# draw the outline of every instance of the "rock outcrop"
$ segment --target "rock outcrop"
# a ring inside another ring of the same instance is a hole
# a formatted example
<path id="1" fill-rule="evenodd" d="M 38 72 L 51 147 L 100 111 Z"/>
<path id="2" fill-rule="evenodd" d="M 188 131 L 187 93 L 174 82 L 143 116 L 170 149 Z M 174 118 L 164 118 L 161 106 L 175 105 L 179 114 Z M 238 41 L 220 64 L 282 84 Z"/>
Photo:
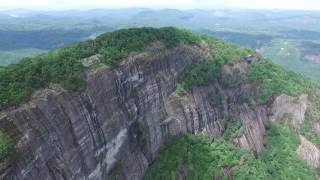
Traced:
<path id="1" fill-rule="evenodd" d="M 320 123 L 315 123 L 313 126 L 313 131 L 319 135 L 320 135 Z"/>
<path id="2" fill-rule="evenodd" d="M 310 165 L 311 167 L 316 168 L 320 166 L 320 151 L 312 142 L 308 141 L 305 137 L 301 136 L 300 137 L 301 144 L 299 147 L 297 151 L 298 155 Z"/>
<path id="3" fill-rule="evenodd" d="M 278 96 L 275 100 L 272 106 L 272 110 L 271 111 L 273 115 L 272 114 L 271 120 L 277 122 L 279 121 L 286 116 L 291 120 L 291 124 L 296 128 L 299 128 L 300 126 L 303 122 L 305 117 L 305 113 L 307 109 L 308 105 L 308 94 L 304 94 L 299 97 L 293 97 L 285 95 Z"/>
<path id="4" fill-rule="evenodd" d="M 15 144 L 17 151 L 11 161 L 11 165 L 1 169 L 2 178 L 13 180 L 54 179 L 58 180 L 75 179 L 97 180 L 104 179 L 125 179 L 136 180 L 141 179 L 160 148 L 171 137 L 184 132 L 195 133 L 206 132 L 217 137 L 221 135 L 225 129 L 225 119 L 232 118 L 239 120 L 244 128 L 244 132 L 242 136 L 234 140 L 234 144 L 255 151 L 258 156 L 264 149 L 263 138 L 268 117 L 267 112 L 268 107 L 261 105 L 249 105 L 252 103 L 242 100 L 253 96 L 252 85 L 246 80 L 247 66 L 247 61 L 223 67 L 223 73 L 236 82 L 231 88 L 220 79 L 207 86 L 195 87 L 189 91 L 182 94 L 175 91 L 179 76 L 189 66 L 200 62 L 202 58 L 208 54 L 208 50 L 205 46 L 199 47 L 180 45 L 170 50 L 162 48 L 150 48 L 145 52 L 131 55 L 116 68 L 102 66 L 94 70 L 90 69 L 96 63 L 100 63 L 98 55 L 84 61 L 88 68 L 85 88 L 76 92 L 67 92 L 56 86 L 37 92 L 29 103 L 5 111 L 0 114 L 0 129 L 11 137 Z M 275 101 L 274 119 L 277 120 L 288 111 L 281 110 L 284 106 L 291 107 L 293 99 L 284 96 Z M 297 104 L 292 110 L 299 116 L 293 121 L 295 126 L 302 122 L 305 109 L 305 96 L 301 96 L 303 104 Z M 232 79 L 235 72 L 238 79 Z"/>
<path id="5" fill-rule="evenodd" d="M 86 88 L 77 92 L 58 92 L 54 89 L 47 89 L 40 92 L 41 96 L 35 97 L 28 103 L 2 113 L 0 124 L 1 130 L 10 136 L 14 142 L 17 151 L 10 166 L 2 170 L 2 178 L 12 180 L 23 179 L 27 180 L 40 179 L 104 179 L 116 173 L 119 179 L 140 179 L 151 162 L 159 148 L 171 135 L 165 131 L 165 122 L 170 119 L 165 110 L 165 103 L 170 95 L 175 89 L 178 77 L 189 65 L 197 63 L 206 55 L 208 50 L 190 46 L 181 45 L 171 50 L 151 51 L 131 56 L 116 68 L 104 67 L 93 73 L 89 70 Z M 185 123 L 194 124 L 193 119 L 186 119 Z"/>
<path id="6" fill-rule="evenodd" d="M 263 152 L 264 148 L 263 139 L 266 131 L 265 126 L 266 125 L 268 120 L 266 108 L 259 106 L 255 108 L 250 108 L 250 107 L 246 105 L 240 107 L 240 117 L 242 121 L 242 125 L 245 129 L 245 133 L 239 138 L 237 138 L 234 140 L 238 145 L 247 149 L 252 150 L 258 154 L 256 155 L 259 155 Z"/>

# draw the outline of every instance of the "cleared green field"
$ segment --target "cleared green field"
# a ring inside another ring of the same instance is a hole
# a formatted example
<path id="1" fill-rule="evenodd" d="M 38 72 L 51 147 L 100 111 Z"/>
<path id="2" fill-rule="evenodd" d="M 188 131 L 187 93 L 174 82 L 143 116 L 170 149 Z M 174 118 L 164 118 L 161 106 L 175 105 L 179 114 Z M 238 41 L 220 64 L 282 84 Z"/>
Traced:
<path id="1" fill-rule="evenodd" d="M 271 44 L 272 45 L 261 48 L 261 53 L 265 56 L 272 60 L 273 62 L 291 70 L 296 72 L 307 76 L 313 79 L 320 80 L 320 65 L 319 63 L 304 61 L 301 56 L 301 50 L 300 45 L 301 41 L 296 40 L 284 39 L 274 39 Z"/>

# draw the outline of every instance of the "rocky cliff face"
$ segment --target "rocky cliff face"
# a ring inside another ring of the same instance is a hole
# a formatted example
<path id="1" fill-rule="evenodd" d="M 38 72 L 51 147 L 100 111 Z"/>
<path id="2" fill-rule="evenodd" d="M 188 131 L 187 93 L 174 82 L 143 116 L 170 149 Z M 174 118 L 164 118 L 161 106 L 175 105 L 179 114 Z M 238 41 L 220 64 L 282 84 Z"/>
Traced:
<path id="1" fill-rule="evenodd" d="M 311 167 L 315 168 L 319 167 L 320 163 L 320 151 L 317 147 L 317 146 L 313 144 L 313 143 L 309 141 L 304 137 L 300 135 L 300 138 L 301 144 L 297 150 L 298 155 L 308 163 Z"/>
<path id="2" fill-rule="evenodd" d="M 189 66 L 199 62 L 208 52 L 206 47 L 197 47 L 181 45 L 173 49 L 151 48 L 143 53 L 132 55 L 116 68 L 103 67 L 97 70 L 88 70 L 87 81 L 87 86 L 79 92 L 65 92 L 58 88 L 49 88 L 40 92 L 28 103 L 1 113 L 0 128 L 13 139 L 17 152 L 8 166 L 2 169 L 2 178 L 13 180 L 54 179 L 86 179 L 90 180 L 101 179 L 141 179 L 161 146 L 171 137 L 184 132 L 196 133 L 206 132 L 218 137 L 225 129 L 225 121 L 227 115 L 240 121 L 245 132 L 234 140 L 234 144 L 253 150 L 258 155 L 264 150 L 263 138 L 268 117 L 266 106 L 254 105 L 242 101 L 243 97 L 253 96 L 252 85 L 246 80 L 247 66 L 246 62 L 223 67 L 223 74 L 232 75 L 236 71 L 243 81 L 235 86 L 229 87 L 218 81 L 206 86 L 194 88 L 187 92 L 177 93 L 175 91 L 179 75 Z M 300 118 L 296 122 L 300 124 Z M 304 153 L 303 149 L 299 152 Z"/>
<path id="3" fill-rule="evenodd" d="M 30 102 L 17 108 L 2 113 L 1 124 L 1 129 L 15 141 L 17 152 L 11 164 L 2 174 L 3 179 L 106 179 L 108 172 L 121 164 L 124 179 L 137 179 L 141 178 L 156 152 L 168 137 L 163 128 L 163 123 L 168 117 L 164 105 L 168 97 L 175 89 L 178 75 L 187 67 L 200 61 L 207 51 L 196 47 L 182 45 L 171 50 L 162 51 L 155 49 L 136 55 L 132 55 L 117 68 L 113 69 L 105 67 L 94 73 L 88 73 L 86 88 L 78 92 L 69 93 L 52 89 L 46 89 Z"/>
<path id="4" fill-rule="evenodd" d="M 308 95 L 304 94 L 299 97 L 291 97 L 286 95 L 282 95 L 276 98 L 276 99 L 273 104 L 272 109 L 272 114 L 271 120 L 274 121 L 278 122 L 283 118 L 286 116 L 291 116 L 289 117 L 288 117 L 291 121 L 292 126 L 295 128 L 299 128 L 301 124 L 302 124 L 305 118 L 305 114 L 308 106 Z"/>

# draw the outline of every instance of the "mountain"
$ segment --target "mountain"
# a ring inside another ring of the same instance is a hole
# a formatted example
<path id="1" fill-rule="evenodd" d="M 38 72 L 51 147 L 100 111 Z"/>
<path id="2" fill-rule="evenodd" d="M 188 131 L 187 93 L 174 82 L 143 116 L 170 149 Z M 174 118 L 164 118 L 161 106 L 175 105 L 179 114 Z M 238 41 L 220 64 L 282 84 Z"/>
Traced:
<path id="1" fill-rule="evenodd" d="M 0 66 L 4 66 L 21 61 L 25 57 L 33 57 L 40 54 L 60 47 L 69 46 L 73 44 L 87 39 L 91 39 L 105 32 L 124 28 L 145 27 L 162 27 L 173 26 L 181 28 L 186 28 L 200 34 L 210 34 L 227 41 L 243 46 L 255 49 L 274 62 L 288 69 L 312 78 L 316 80 L 320 80 L 319 50 L 320 16 L 319 12 L 315 11 L 263 10 L 216 9 L 210 10 L 197 9 L 189 10 L 165 9 L 133 8 L 127 8 L 123 9 L 102 9 L 80 10 L 50 11 L 34 11 L 23 9 L 0 11 Z M 305 49 L 309 48 L 310 43 L 314 44 L 312 54 L 306 54 Z"/>
<path id="2" fill-rule="evenodd" d="M 319 84 L 303 76 L 287 70 L 262 57 L 253 50 L 244 48 L 204 35 L 198 35 L 185 30 L 167 27 L 165 28 L 139 28 L 123 29 L 101 35 L 94 39 L 60 49 L 32 58 L 26 59 L 19 63 L 0 68 L 0 163 L 0 172 L 3 179 L 17 180 L 33 179 L 203 179 L 319 179 L 320 153 L 319 122 L 320 94 Z"/>

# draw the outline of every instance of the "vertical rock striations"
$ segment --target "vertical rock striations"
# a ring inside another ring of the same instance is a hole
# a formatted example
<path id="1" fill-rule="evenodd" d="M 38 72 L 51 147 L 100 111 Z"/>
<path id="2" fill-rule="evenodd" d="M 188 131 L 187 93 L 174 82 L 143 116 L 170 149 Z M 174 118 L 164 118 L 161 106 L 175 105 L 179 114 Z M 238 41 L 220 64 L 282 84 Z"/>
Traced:
<path id="1" fill-rule="evenodd" d="M 238 84 L 236 88 L 226 88 L 217 81 L 207 86 L 197 87 L 182 96 L 175 92 L 178 76 L 189 66 L 197 63 L 208 53 L 206 48 L 181 45 L 170 50 L 151 48 L 143 53 L 132 55 L 116 68 L 103 67 L 95 70 L 87 71 L 87 87 L 77 92 L 66 92 L 52 88 L 46 89 L 29 102 L 15 109 L 8 110 L 1 115 L 0 128 L 13 139 L 17 152 L 10 165 L 2 169 L 2 178 L 13 180 L 56 179 L 58 180 L 81 179 L 95 180 L 116 178 L 121 179 L 141 179 L 161 146 L 171 137 L 184 132 L 196 133 L 206 132 L 219 137 L 225 129 L 225 121 L 227 114 L 240 120 L 245 130 L 242 136 L 234 140 L 235 144 L 254 150 L 259 155 L 263 149 L 263 138 L 267 116 L 266 106 L 251 107 L 245 103 L 240 102 L 241 96 L 250 96 L 252 87 L 246 82 Z M 236 64 L 233 68 L 240 68 L 240 73 L 246 73 L 246 63 Z"/>
<path id="2" fill-rule="evenodd" d="M 101 69 L 95 73 L 88 74 L 87 81 L 87 87 L 81 91 L 69 93 L 65 92 L 60 92 L 50 89 L 45 90 L 45 95 L 36 97 L 30 102 L 15 109 L 8 110 L 1 119 L 1 129 L 14 140 L 17 151 L 13 163 L 2 172 L 2 178 L 8 179 L 106 179 L 109 171 L 113 171 L 117 167 L 121 167 L 124 179 L 138 179 L 142 177 L 149 163 L 165 140 L 161 127 L 161 121 L 167 117 L 164 106 L 167 97 L 174 91 L 178 76 L 185 68 L 200 61 L 206 50 L 184 45 L 159 53 L 151 51 L 131 56 L 118 67 L 113 69 L 107 68 Z"/>

